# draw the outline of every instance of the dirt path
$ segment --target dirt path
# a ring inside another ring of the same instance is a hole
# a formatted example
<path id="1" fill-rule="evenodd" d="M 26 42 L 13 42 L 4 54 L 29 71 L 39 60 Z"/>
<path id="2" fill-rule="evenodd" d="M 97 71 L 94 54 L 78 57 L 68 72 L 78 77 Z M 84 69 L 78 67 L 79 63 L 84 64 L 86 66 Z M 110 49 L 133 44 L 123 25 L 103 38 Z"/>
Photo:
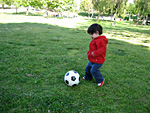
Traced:
<path id="1" fill-rule="evenodd" d="M 66 18 L 62 19 L 52 18 L 48 18 L 48 19 L 41 16 L 31 16 L 17 15 L 1 14 L 0 15 L 0 23 L 22 23 L 26 22 L 37 23 L 46 23 L 54 25 L 63 26 L 61 27 L 75 28 L 77 27 L 77 23 L 82 23 L 87 21 L 82 18 L 83 17 L 71 18 Z"/>

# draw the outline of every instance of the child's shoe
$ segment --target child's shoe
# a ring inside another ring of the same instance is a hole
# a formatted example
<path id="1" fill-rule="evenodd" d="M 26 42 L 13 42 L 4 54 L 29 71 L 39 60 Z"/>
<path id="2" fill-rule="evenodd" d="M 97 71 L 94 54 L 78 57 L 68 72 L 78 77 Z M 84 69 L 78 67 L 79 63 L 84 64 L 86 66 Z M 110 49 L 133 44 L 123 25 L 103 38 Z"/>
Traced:
<path id="1" fill-rule="evenodd" d="M 85 76 L 81 78 L 84 80 L 86 80 L 85 77 Z"/>
<path id="2" fill-rule="evenodd" d="M 104 83 L 105 79 L 100 83 L 98 83 L 98 86 L 101 87 Z"/>

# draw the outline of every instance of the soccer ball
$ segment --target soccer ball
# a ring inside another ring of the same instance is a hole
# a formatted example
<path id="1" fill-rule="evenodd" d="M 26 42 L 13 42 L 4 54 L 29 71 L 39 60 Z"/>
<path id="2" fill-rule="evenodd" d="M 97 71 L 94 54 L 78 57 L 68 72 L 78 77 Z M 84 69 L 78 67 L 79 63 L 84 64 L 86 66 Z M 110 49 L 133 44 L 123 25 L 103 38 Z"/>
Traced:
<path id="1" fill-rule="evenodd" d="M 80 75 L 78 74 L 79 73 L 73 70 L 70 70 L 72 71 L 68 71 L 65 75 L 64 78 L 64 82 L 69 86 L 75 86 L 79 84 L 80 80 Z"/>

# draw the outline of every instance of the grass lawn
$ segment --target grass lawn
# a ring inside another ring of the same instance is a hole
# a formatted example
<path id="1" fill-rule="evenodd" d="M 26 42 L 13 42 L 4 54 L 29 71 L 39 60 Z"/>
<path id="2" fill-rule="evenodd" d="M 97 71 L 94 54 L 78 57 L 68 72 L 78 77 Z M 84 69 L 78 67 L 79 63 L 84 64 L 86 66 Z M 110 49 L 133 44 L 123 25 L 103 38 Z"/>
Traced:
<path id="1" fill-rule="evenodd" d="M 9 113 L 24 113 L 28 112 L 35 113 L 74 113 L 101 113 L 105 112 L 114 113 L 150 113 L 150 45 L 150 26 L 136 26 L 128 22 L 118 22 L 115 26 L 111 26 L 111 21 L 102 21 L 98 22 L 104 27 L 104 33 L 108 38 L 109 40 L 107 52 L 106 61 L 101 69 L 101 71 L 105 79 L 105 84 L 101 87 L 97 87 L 95 79 L 88 81 L 81 80 L 79 85 L 74 87 L 68 87 L 64 82 L 64 76 L 67 71 L 72 70 L 76 70 L 83 78 L 85 66 L 88 62 L 86 54 L 89 44 L 91 40 L 89 36 L 86 32 L 87 27 L 95 21 L 87 19 L 86 23 L 78 23 L 77 28 L 69 28 L 52 25 L 44 23 L 23 22 L 21 23 L 5 23 L 1 21 L 0 26 L 0 112 Z M 7 18 L 7 14 L 2 18 Z"/>

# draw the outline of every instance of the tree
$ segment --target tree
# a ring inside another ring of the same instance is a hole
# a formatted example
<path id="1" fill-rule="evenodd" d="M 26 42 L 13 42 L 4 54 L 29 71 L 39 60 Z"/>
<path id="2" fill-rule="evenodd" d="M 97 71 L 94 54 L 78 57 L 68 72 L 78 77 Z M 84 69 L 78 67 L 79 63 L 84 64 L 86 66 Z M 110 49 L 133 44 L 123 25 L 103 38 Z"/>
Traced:
<path id="1" fill-rule="evenodd" d="M 73 9 L 75 5 L 74 4 L 74 0 L 42 0 L 43 6 L 46 10 L 46 14 L 48 17 L 48 10 L 55 11 L 59 11 L 60 12 L 65 11 L 69 11 L 67 10 L 72 11 L 73 11 Z"/>
<path id="2" fill-rule="evenodd" d="M 0 0 L 0 4 L 2 4 L 2 9 L 4 9 L 4 1 L 2 0 Z"/>
<path id="3" fill-rule="evenodd" d="M 29 9 L 30 1 L 28 0 L 22 0 L 22 1 L 21 5 L 27 8 L 26 16 L 27 15 L 29 14 Z"/>
<path id="4" fill-rule="evenodd" d="M 92 0 L 93 6 L 94 4 L 94 10 L 95 8 L 98 12 L 99 11 L 98 17 L 96 21 L 100 21 L 99 20 L 100 15 L 105 13 L 108 12 L 113 14 L 114 16 L 115 21 L 117 19 L 115 18 L 119 15 L 124 14 L 124 10 L 127 2 L 129 0 Z"/>
<path id="5" fill-rule="evenodd" d="M 42 2 L 45 9 L 46 7 L 46 14 L 48 17 L 48 10 L 55 10 L 53 9 L 58 7 L 59 0 L 42 0 Z"/>
<path id="6" fill-rule="evenodd" d="M 92 0 L 93 5 L 95 10 L 97 10 L 99 13 L 96 21 L 98 22 L 99 20 L 99 18 L 102 12 L 102 15 L 105 11 L 106 7 L 106 0 Z"/>
<path id="7" fill-rule="evenodd" d="M 144 18 L 143 19 L 143 22 L 146 18 L 144 17 L 148 16 L 149 13 L 150 15 L 150 1 L 148 0 L 135 0 L 134 2 L 134 6 L 133 4 L 129 4 L 128 8 L 130 9 L 130 13 L 137 15 L 137 18 L 136 23 L 138 23 L 140 17 Z"/>
<path id="8" fill-rule="evenodd" d="M 72 11 L 75 6 L 74 1 L 75 0 L 60 0 L 59 3 L 59 7 L 57 8 L 59 8 L 63 11 Z"/>
<path id="9" fill-rule="evenodd" d="M 40 10 L 43 6 L 43 2 L 40 0 L 31 0 L 29 4 L 31 4 L 29 5 L 37 9 L 40 8 Z"/>
<path id="10" fill-rule="evenodd" d="M 133 8 L 135 8 L 134 13 L 138 15 L 139 14 L 140 16 L 144 16 L 143 17 L 148 15 L 149 13 L 150 15 L 150 1 L 148 0 L 135 0 L 134 3 L 135 7 Z"/>
<path id="11" fill-rule="evenodd" d="M 2 3 L 2 7 L 4 10 L 4 4 L 6 4 L 10 6 L 12 4 L 12 0 L 0 0 L 0 3 Z"/>
<path id="12" fill-rule="evenodd" d="M 19 0 L 13 0 L 12 2 L 13 6 L 14 4 L 16 9 L 16 15 L 18 12 L 18 8 L 20 7 L 21 1 Z"/>
<path id="13" fill-rule="evenodd" d="M 126 5 L 128 0 L 115 0 L 114 4 L 115 8 L 114 19 L 116 24 L 116 16 L 117 18 L 119 14 L 120 15 L 124 14 L 125 15 L 124 11 L 125 12 Z"/>
<path id="14" fill-rule="evenodd" d="M 83 0 L 81 1 L 80 10 L 84 11 L 88 11 L 88 16 L 90 16 L 90 13 L 92 9 L 93 11 L 93 7 L 92 0 Z"/>

